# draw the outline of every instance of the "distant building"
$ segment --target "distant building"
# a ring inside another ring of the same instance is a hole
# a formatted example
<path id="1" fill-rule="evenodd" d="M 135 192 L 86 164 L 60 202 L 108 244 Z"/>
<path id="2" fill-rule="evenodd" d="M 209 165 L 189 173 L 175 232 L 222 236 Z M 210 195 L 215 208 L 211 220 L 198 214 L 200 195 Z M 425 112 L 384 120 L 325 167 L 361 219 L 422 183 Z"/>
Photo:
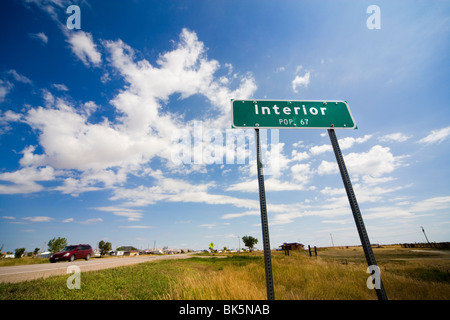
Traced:
<path id="1" fill-rule="evenodd" d="M 114 256 L 122 256 L 124 255 L 124 251 L 117 250 L 115 251 L 111 251 L 110 250 L 109 255 Z"/>
<path id="2" fill-rule="evenodd" d="M 139 255 L 140 251 L 138 250 L 128 250 L 130 251 L 125 251 L 123 255 L 126 256 L 135 256 Z"/>
<path id="3" fill-rule="evenodd" d="M 302 250 L 304 249 L 304 245 L 299 243 L 283 243 L 283 245 L 279 246 L 282 248 L 280 249 L 286 251 L 295 250 Z"/>
<path id="4" fill-rule="evenodd" d="M 45 251 L 47 252 L 41 252 L 36 255 L 37 257 L 42 258 L 50 258 L 51 254 L 52 255 L 50 251 Z"/>

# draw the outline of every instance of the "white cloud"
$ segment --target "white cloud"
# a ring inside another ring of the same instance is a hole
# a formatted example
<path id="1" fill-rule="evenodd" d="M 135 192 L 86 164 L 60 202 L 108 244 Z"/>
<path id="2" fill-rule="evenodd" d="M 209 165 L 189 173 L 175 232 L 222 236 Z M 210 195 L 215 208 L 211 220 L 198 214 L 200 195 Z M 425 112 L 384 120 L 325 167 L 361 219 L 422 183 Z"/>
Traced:
<path id="1" fill-rule="evenodd" d="M 368 152 L 356 153 L 351 153 L 344 156 L 345 163 L 349 173 L 358 175 L 375 177 L 376 178 L 393 171 L 402 164 L 402 160 L 405 156 L 394 156 L 388 147 L 383 147 L 379 145 L 374 145 Z M 318 168 L 319 175 L 338 173 L 337 163 L 323 160 Z"/>
<path id="2" fill-rule="evenodd" d="M 436 130 L 432 130 L 432 132 L 427 136 L 419 140 L 418 143 L 430 144 L 443 142 L 450 134 L 450 126 L 440 129 Z"/>
<path id="3" fill-rule="evenodd" d="M 110 206 L 106 207 L 98 207 L 94 209 L 108 212 L 112 212 L 114 215 L 122 217 L 126 217 L 128 221 L 139 221 L 143 216 L 143 215 L 142 211 L 134 209 L 126 208 L 127 207 L 113 206 Z"/>
<path id="4" fill-rule="evenodd" d="M 216 205 L 231 205 L 239 208 L 254 209 L 259 208 L 259 201 L 234 197 L 226 195 L 215 194 L 208 191 L 213 185 L 212 183 L 202 184 L 192 184 L 184 180 L 170 178 L 159 175 L 154 177 L 158 180 L 155 185 L 151 187 L 142 186 L 132 189 L 118 188 L 114 189 L 114 194 L 109 200 L 126 200 L 126 202 L 122 203 L 120 207 L 134 207 L 145 206 L 161 202 L 202 203 Z"/>
<path id="5" fill-rule="evenodd" d="M 83 220 L 85 221 L 81 221 L 78 223 L 85 224 L 94 224 L 99 222 L 103 222 L 103 219 L 101 218 L 90 218 L 92 219 Z"/>
<path id="6" fill-rule="evenodd" d="M 346 219 L 335 219 L 338 217 L 351 215 L 351 211 L 344 188 L 334 188 L 326 187 L 319 192 L 327 198 L 319 197 L 310 200 L 306 200 L 301 203 L 288 205 L 275 205 L 269 204 L 270 210 L 274 215 L 270 222 L 271 225 L 279 225 L 291 223 L 296 219 L 308 216 L 318 216 L 328 218 L 323 223 L 342 223 L 344 224 L 352 220 Z M 384 212 L 388 207 L 383 205 L 389 195 L 403 188 L 404 187 L 394 187 L 390 188 L 382 187 L 376 187 L 365 185 L 355 184 L 354 189 L 359 203 L 369 205 L 369 204 L 378 206 L 364 210 L 364 218 L 367 210 L 371 218 L 380 218 L 388 216 L 392 218 L 403 216 L 413 217 L 415 216 L 406 209 L 394 206 L 390 207 L 388 211 Z"/>
<path id="7" fill-rule="evenodd" d="M 202 224 L 198 226 L 201 227 L 205 227 L 209 229 L 211 229 L 217 226 L 214 224 Z"/>
<path id="8" fill-rule="evenodd" d="M 68 41 L 74 54 L 87 66 L 90 66 L 91 62 L 94 66 L 98 66 L 101 62 L 101 55 L 99 51 L 98 51 L 94 42 L 91 34 L 83 31 L 79 31 L 68 34 Z"/>
<path id="9" fill-rule="evenodd" d="M 257 192 L 258 190 L 258 183 L 256 179 L 248 179 L 248 180 L 241 182 L 236 183 L 231 185 L 228 187 L 227 187 L 226 191 L 231 191 L 250 192 Z"/>
<path id="10" fill-rule="evenodd" d="M 4 124 L 8 122 L 12 122 L 19 121 L 22 119 L 22 115 L 14 112 L 10 110 L 8 110 L 4 112 L 4 113 L 0 118 L 0 124 Z"/>
<path id="11" fill-rule="evenodd" d="M 293 150 L 291 154 L 291 161 L 301 161 L 306 160 L 310 158 L 310 154 L 307 153 L 309 152 L 298 152 L 297 150 Z"/>
<path id="12" fill-rule="evenodd" d="M 342 219 L 338 220 L 324 220 L 320 221 L 323 223 L 338 224 L 347 224 L 353 222 L 349 219 Z"/>
<path id="13" fill-rule="evenodd" d="M 375 177 L 367 175 L 362 177 L 363 182 L 368 185 L 372 185 L 384 183 L 392 181 L 396 180 L 395 179 L 394 177 Z"/>
<path id="14" fill-rule="evenodd" d="M 351 137 L 347 137 L 339 139 L 339 146 L 341 150 L 345 150 L 350 148 L 355 144 L 360 144 L 365 142 L 369 140 L 372 136 L 373 135 L 366 135 L 363 137 L 355 138 Z M 332 147 L 330 142 L 330 144 L 326 144 L 319 146 L 314 146 L 309 149 L 310 153 L 313 155 L 318 155 L 326 152 L 333 151 Z"/>
<path id="15" fill-rule="evenodd" d="M 213 79 L 213 73 L 219 68 L 219 63 L 214 60 L 209 60 L 204 56 L 205 50 L 203 43 L 198 41 L 196 33 L 184 29 L 180 35 L 180 40 L 177 46 L 174 50 L 164 53 L 157 61 L 159 68 L 152 66 L 148 61 L 144 60 L 134 63 L 135 55 L 134 50 L 120 40 L 116 41 L 105 41 L 104 44 L 111 54 L 111 61 L 113 65 L 126 79 L 133 87 L 135 93 L 144 94 L 144 90 L 148 96 L 161 99 L 166 99 L 175 92 L 180 92 L 183 98 L 207 89 Z"/>
<path id="16" fill-rule="evenodd" d="M 88 124 L 85 115 L 78 114 L 71 106 L 67 105 L 63 100 L 57 102 L 56 108 L 46 109 L 39 107 L 36 109 L 31 109 L 26 116 L 26 122 L 33 128 L 40 131 L 39 141 L 45 152 L 45 161 L 52 164 L 55 168 L 84 170 L 93 169 L 102 169 L 106 167 L 121 165 L 125 162 L 133 162 L 132 158 L 136 158 L 134 148 L 146 142 L 151 143 L 153 141 L 144 139 L 132 141 L 130 137 L 125 133 L 115 129 L 106 119 L 103 123 L 93 124 Z M 43 161 L 42 156 L 40 161 Z"/>
<path id="17" fill-rule="evenodd" d="M 55 178 L 54 173 L 54 168 L 46 166 L 48 167 L 38 168 L 32 167 L 26 167 L 16 171 L 12 172 L 0 173 L 0 181 L 6 181 L 6 184 L 0 184 L 0 194 L 32 193 L 41 191 L 44 187 L 35 181 L 50 181 Z"/>
<path id="18" fill-rule="evenodd" d="M 264 183 L 266 191 L 274 192 L 275 191 L 286 191 L 305 190 L 305 185 L 309 181 L 301 181 L 301 183 L 297 182 L 283 181 L 275 177 L 271 177 L 267 179 L 266 178 Z M 230 185 L 226 190 L 227 191 L 252 192 L 259 192 L 258 183 L 257 179 L 253 178 L 248 180 Z M 296 173 L 295 177 L 299 177 L 300 173 Z"/>
<path id="19" fill-rule="evenodd" d="M 297 75 L 292 82 L 292 88 L 295 93 L 298 93 L 298 88 L 301 87 L 307 88 L 310 82 L 310 72 L 306 72 L 304 76 L 301 76 Z"/>
<path id="20" fill-rule="evenodd" d="M 53 85 L 51 86 L 59 91 L 69 91 L 69 90 L 66 85 L 62 84 L 52 84 Z"/>
<path id="21" fill-rule="evenodd" d="M 45 216 L 35 216 L 33 217 L 25 217 L 21 219 L 26 220 L 27 220 L 31 222 L 49 222 L 55 219 Z"/>
<path id="22" fill-rule="evenodd" d="M 13 69 L 12 69 L 8 71 L 8 74 L 12 75 L 15 80 L 22 83 L 28 84 L 32 84 L 32 81 L 28 78 L 25 76 L 21 74 L 17 73 L 17 71 Z"/>
<path id="23" fill-rule="evenodd" d="M 320 191 L 321 193 L 326 195 L 329 196 L 342 196 L 346 194 L 344 188 L 334 188 L 326 187 Z"/>
<path id="24" fill-rule="evenodd" d="M 351 153 L 345 156 L 345 162 L 349 169 L 349 172 L 363 175 L 367 175 L 375 177 L 379 177 L 384 174 L 390 173 L 402 164 L 402 160 L 405 156 L 394 156 L 388 147 L 383 147 L 379 145 L 374 145 L 368 152 L 356 153 Z"/>
<path id="25" fill-rule="evenodd" d="M 239 213 L 232 213 L 226 214 L 221 217 L 221 219 L 228 219 L 237 218 L 245 216 L 254 215 L 260 215 L 260 211 L 256 210 L 249 210 L 251 211 L 246 211 Z"/>
<path id="26" fill-rule="evenodd" d="M 381 206 L 374 208 L 366 209 L 364 214 L 364 218 L 367 219 L 390 219 L 403 218 L 401 219 L 409 218 L 413 218 L 414 216 L 415 215 L 408 210 L 393 206 Z"/>
<path id="27" fill-rule="evenodd" d="M 338 167 L 336 162 L 332 162 L 324 160 L 323 159 L 321 163 L 319 166 L 317 171 L 319 175 L 324 175 L 337 173 L 338 171 Z"/>
<path id="28" fill-rule="evenodd" d="M 62 220 L 63 223 L 69 223 L 74 221 L 74 219 L 73 218 L 70 218 Z"/>
<path id="29" fill-rule="evenodd" d="M 133 229 L 146 229 L 153 228 L 152 226 L 136 225 L 132 226 L 121 226 L 118 228 Z"/>
<path id="30" fill-rule="evenodd" d="M 436 197 L 427 199 L 416 203 L 412 205 L 411 210 L 411 211 L 416 212 L 431 212 L 437 210 L 449 209 L 450 207 L 450 196 L 442 196 L 440 197 Z"/>
<path id="31" fill-rule="evenodd" d="M 323 144 L 325 145 L 318 146 L 314 146 L 309 149 L 309 152 L 313 155 L 317 155 L 321 154 L 325 152 L 331 151 L 333 150 L 331 144 Z"/>
<path id="32" fill-rule="evenodd" d="M 392 142 L 390 141 L 397 142 L 403 142 L 409 139 L 411 137 L 399 132 L 398 133 L 394 133 L 386 135 L 383 136 L 379 138 L 380 141 L 385 142 Z"/>
<path id="33" fill-rule="evenodd" d="M 5 111 L 2 115 L 1 109 L 0 112 L 0 134 L 2 134 L 10 130 L 12 128 L 9 124 L 10 122 L 14 122 L 19 121 L 22 119 L 22 115 L 9 110 Z"/>
<path id="34" fill-rule="evenodd" d="M 69 194 L 75 197 L 77 197 L 80 193 L 92 191 L 97 191 L 103 188 L 95 186 L 94 186 L 88 182 L 84 181 L 80 179 L 69 177 L 70 178 L 65 178 L 63 184 L 54 188 L 53 190 L 59 191 L 63 193 L 64 194 Z"/>
<path id="35" fill-rule="evenodd" d="M 11 90 L 13 88 L 13 84 L 7 81 L 4 81 L 0 79 L 0 103 L 3 102 L 6 96 Z"/>
<path id="36" fill-rule="evenodd" d="M 40 40 L 43 44 L 47 44 L 48 43 L 48 39 L 47 35 L 43 32 L 38 32 L 40 33 L 32 34 L 34 33 L 29 34 L 30 37 L 36 39 Z"/>
<path id="37" fill-rule="evenodd" d="M 297 180 L 298 184 L 304 185 L 310 182 L 311 179 L 314 173 L 314 172 L 311 168 L 310 162 L 306 164 L 296 164 L 291 167 L 292 177 L 296 180 Z"/>
<path id="38" fill-rule="evenodd" d="M 365 142 L 369 140 L 372 136 L 373 135 L 364 135 L 363 137 L 355 138 L 351 137 L 347 137 L 339 139 L 339 145 L 342 150 L 345 150 L 350 148 L 355 144 L 360 144 Z"/>

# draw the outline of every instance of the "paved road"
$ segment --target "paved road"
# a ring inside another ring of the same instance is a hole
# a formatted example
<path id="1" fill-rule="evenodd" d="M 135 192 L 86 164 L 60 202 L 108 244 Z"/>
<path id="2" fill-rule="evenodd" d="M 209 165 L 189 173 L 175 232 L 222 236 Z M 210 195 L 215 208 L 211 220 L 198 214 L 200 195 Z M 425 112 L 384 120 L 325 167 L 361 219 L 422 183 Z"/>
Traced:
<path id="1" fill-rule="evenodd" d="M 0 267 L 0 282 L 18 282 L 49 277 L 49 276 L 67 274 L 67 268 L 72 265 L 75 265 L 79 267 L 81 272 L 91 271 L 141 263 L 167 259 L 183 259 L 190 258 L 193 253 L 189 253 L 185 254 L 168 255 L 148 256 L 127 257 L 107 258 L 93 258 L 88 261 L 82 260 L 76 260 L 72 263 L 66 262 L 61 262 L 55 263 L 13 266 L 8 266 Z"/>

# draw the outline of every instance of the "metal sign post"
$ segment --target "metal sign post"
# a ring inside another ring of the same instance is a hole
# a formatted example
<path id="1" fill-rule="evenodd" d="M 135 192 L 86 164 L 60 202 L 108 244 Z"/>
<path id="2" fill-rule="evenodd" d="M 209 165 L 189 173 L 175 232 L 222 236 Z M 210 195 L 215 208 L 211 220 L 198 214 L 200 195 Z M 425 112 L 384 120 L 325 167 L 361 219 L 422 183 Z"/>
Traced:
<path id="1" fill-rule="evenodd" d="M 341 175 L 345 188 L 351 208 L 356 225 L 362 245 L 365 254 L 366 260 L 369 266 L 376 266 L 377 264 L 372 249 L 367 232 L 366 231 L 363 220 L 352 186 L 338 142 L 334 129 L 328 129 L 329 135 L 340 171 Z M 376 293 L 379 300 L 386 300 L 388 299 L 380 276 L 380 284 L 379 288 L 380 289 L 376 288 Z"/>
<path id="2" fill-rule="evenodd" d="M 268 300 L 275 300 L 274 295 L 273 280 L 271 258 L 270 246 L 269 233 L 267 213 L 265 191 L 264 180 L 261 151 L 259 129 L 255 129 L 256 147 L 256 158 L 258 174 L 258 178 L 259 192 L 260 202 L 261 220 L 263 240 L 266 281 L 267 290 L 267 294 Z"/>

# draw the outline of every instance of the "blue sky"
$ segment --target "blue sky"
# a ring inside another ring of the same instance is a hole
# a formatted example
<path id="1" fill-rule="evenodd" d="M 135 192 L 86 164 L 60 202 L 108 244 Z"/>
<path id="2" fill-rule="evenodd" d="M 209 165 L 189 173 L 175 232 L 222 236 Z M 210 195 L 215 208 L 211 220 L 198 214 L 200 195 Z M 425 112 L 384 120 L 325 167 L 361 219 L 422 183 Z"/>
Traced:
<path id="1" fill-rule="evenodd" d="M 227 145 L 227 134 L 231 134 L 230 99 L 347 100 L 359 129 L 336 131 L 372 243 L 424 242 L 423 225 L 430 241 L 449 241 L 449 156 L 450 4 L 446 1 L 164 1 L 104 1 L 20 0 L 0 2 L 0 223 L 0 242 L 6 251 L 21 247 L 31 251 L 55 237 L 66 237 L 70 243 L 89 243 L 96 246 L 100 240 L 110 241 L 114 248 L 127 244 L 140 248 L 164 247 L 206 249 L 211 241 L 218 247 L 238 248 L 240 236 L 253 235 L 262 244 L 253 134 L 250 130 L 248 147 Z M 271 248 L 290 242 L 322 246 L 339 245 L 360 245 L 357 233 L 326 130 L 272 130 L 267 132 L 267 159 L 276 159 L 278 166 L 266 161 L 266 186 Z M 200 149 L 193 147 L 190 161 L 174 161 L 184 134 L 194 146 L 196 129 L 202 131 Z M 80 7 L 81 29 L 68 29 L 66 8 L 73 4 Z M 369 29 L 367 23 L 373 13 L 366 10 L 372 4 L 380 8 L 380 29 Z M 215 162 L 196 157 L 205 153 L 215 146 Z M 245 155 L 245 164 L 226 160 L 227 155 Z M 216 133 L 215 140 L 206 139 L 207 132 Z"/>

